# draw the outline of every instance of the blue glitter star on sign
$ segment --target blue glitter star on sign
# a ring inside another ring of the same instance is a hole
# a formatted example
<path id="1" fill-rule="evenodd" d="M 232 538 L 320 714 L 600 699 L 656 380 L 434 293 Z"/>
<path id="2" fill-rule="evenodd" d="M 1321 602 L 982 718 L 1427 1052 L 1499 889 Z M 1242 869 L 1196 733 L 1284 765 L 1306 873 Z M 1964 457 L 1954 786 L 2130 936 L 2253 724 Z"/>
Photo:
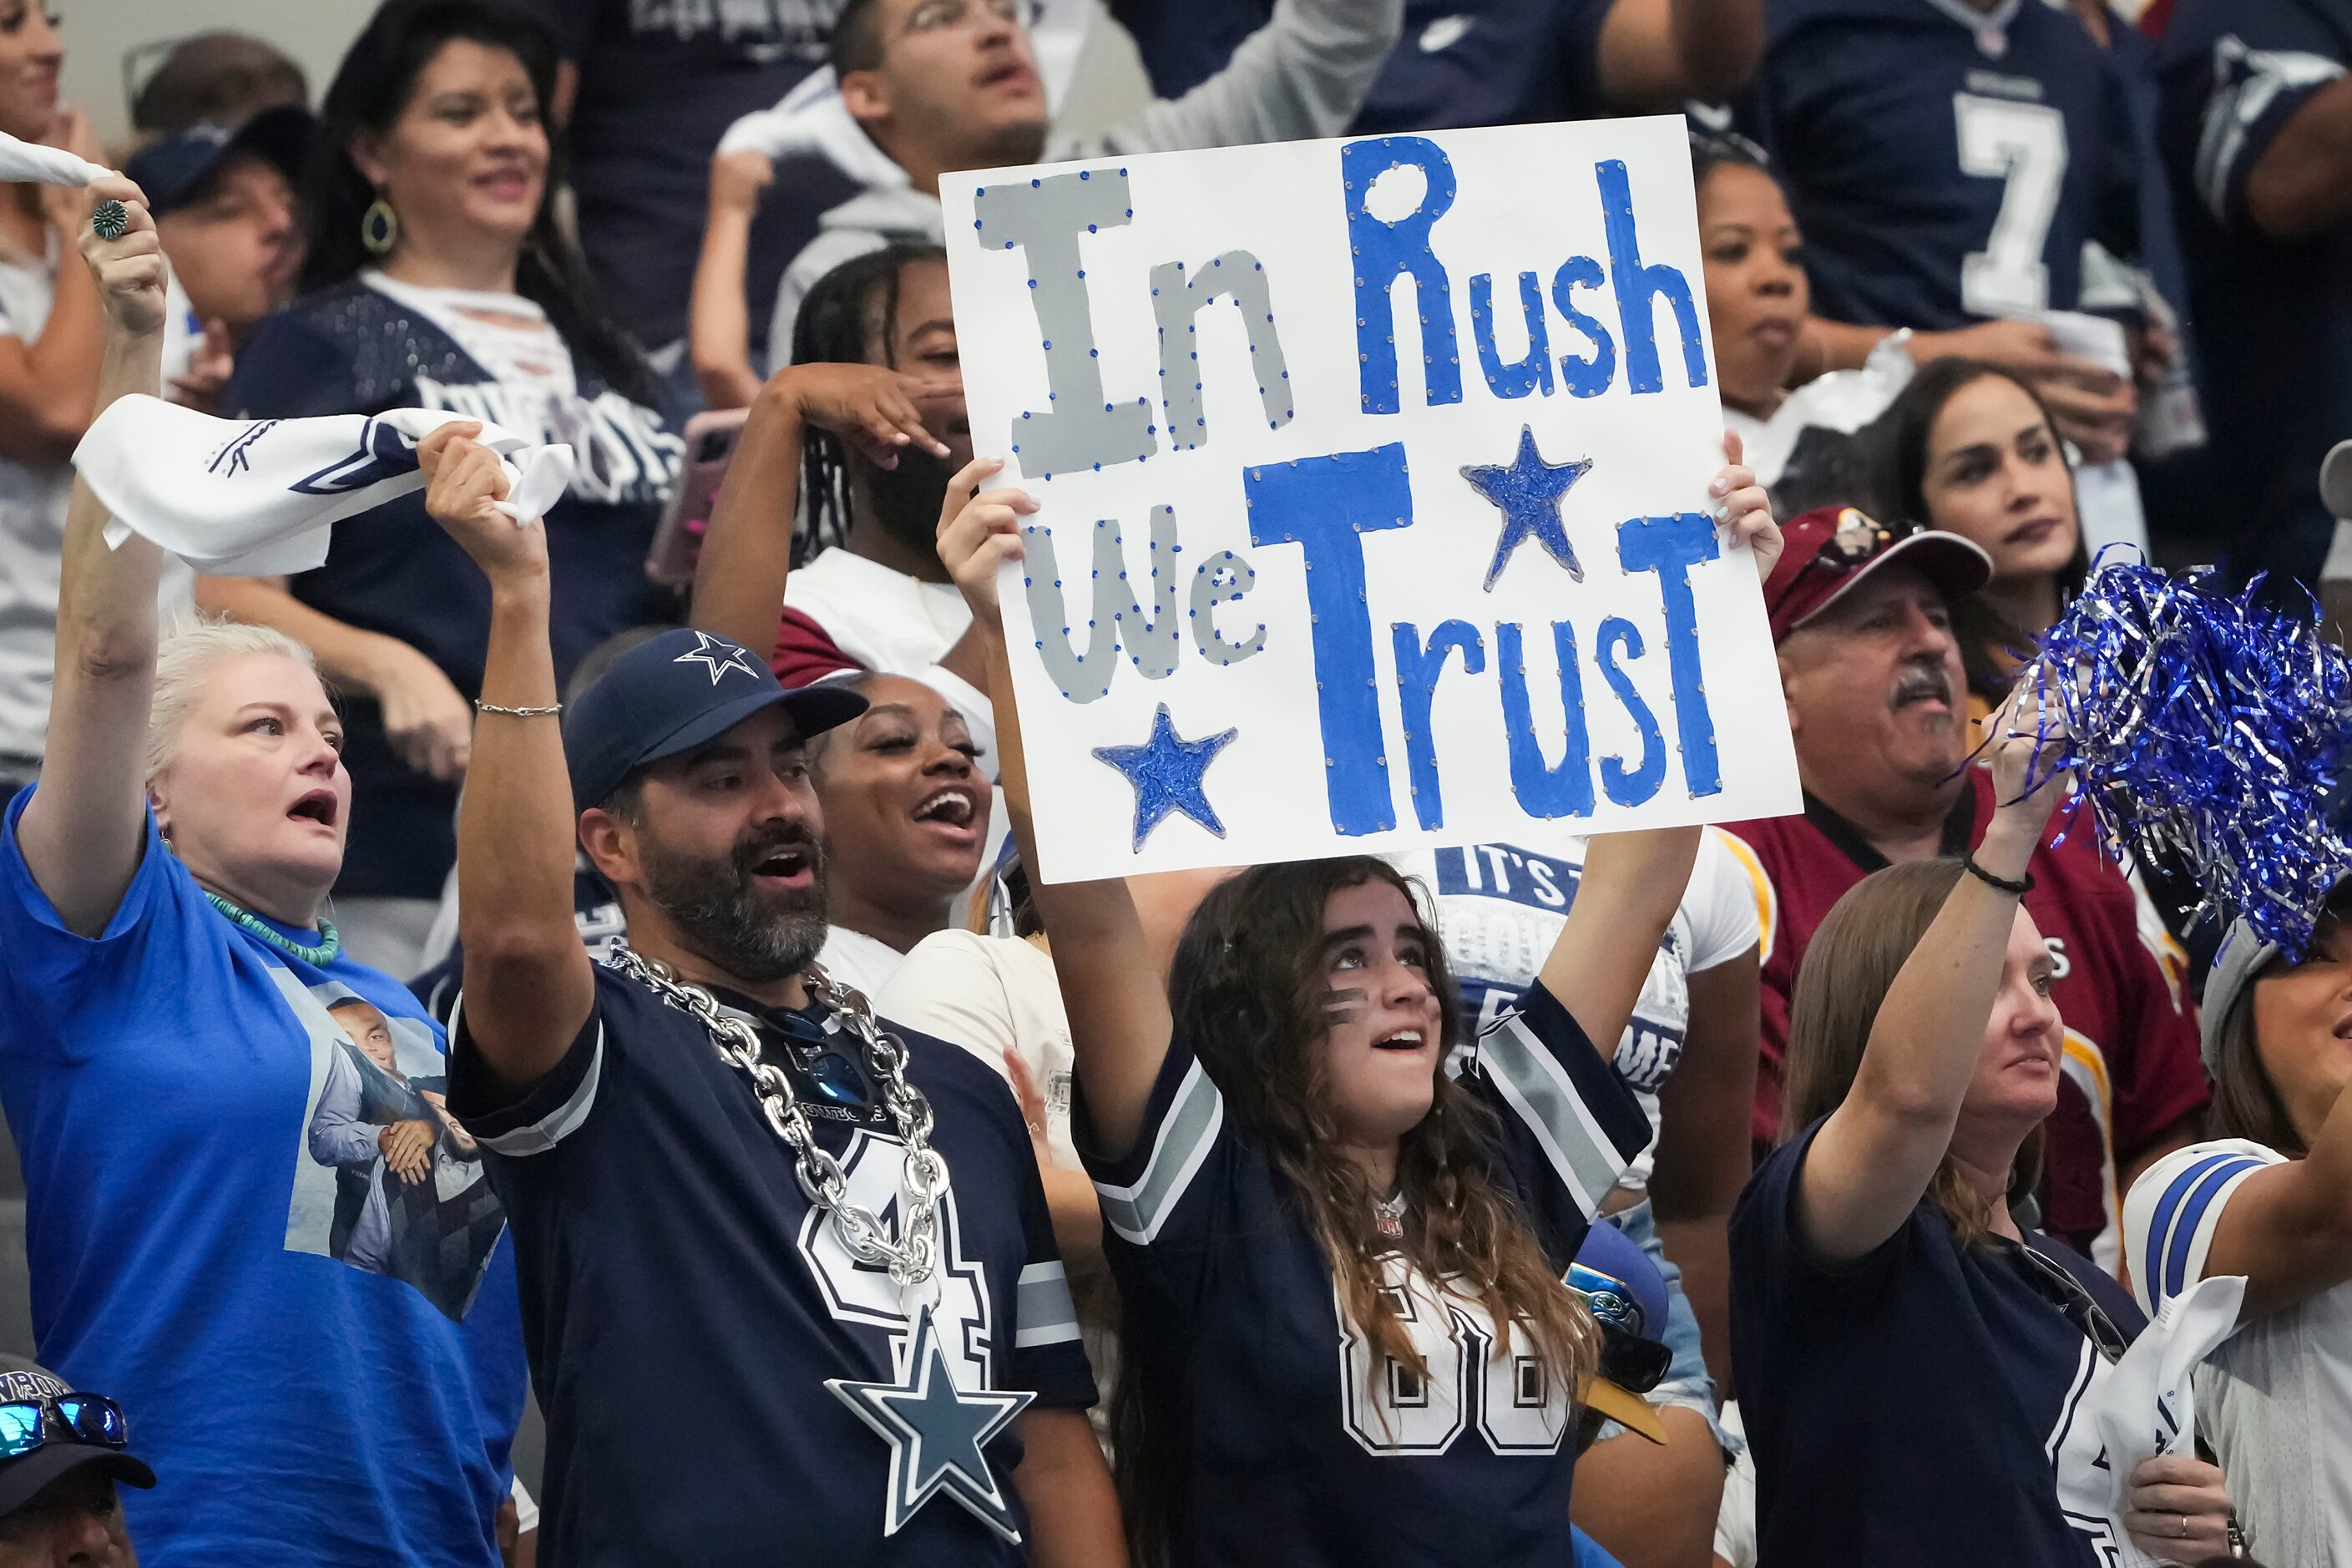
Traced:
<path id="1" fill-rule="evenodd" d="M 734 643 L 697 630 L 698 647 L 677 657 L 672 662 L 680 664 L 697 662 L 705 666 L 709 674 L 712 685 L 716 686 L 722 676 L 732 670 L 758 679 L 759 673 L 752 666 L 748 650 Z"/>
<path id="2" fill-rule="evenodd" d="M 1464 479 L 1503 512 L 1503 524 L 1496 549 L 1483 585 L 1490 593 L 1515 549 L 1525 538 L 1533 537 L 1580 583 L 1584 574 L 1565 532 L 1559 509 L 1560 499 L 1592 467 L 1590 458 L 1555 465 L 1545 462 L 1538 454 L 1530 426 L 1524 425 L 1516 457 L 1508 466 L 1466 466 L 1459 469 Z"/>
<path id="3" fill-rule="evenodd" d="M 904 1381 L 876 1383 L 828 1378 L 825 1385 L 890 1446 L 889 1490 L 886 1503 L 885 1537 L 895 1535 L 935 1496 L 947 1495 L 1011 1543 L 1023 1541 L 1007 1496 L 982 1451 L 1035 1396 L 1028 1392 L 969 1391 L 957 1386 L 929 1308 L 920 1312 Z"/>
<path id="4" fill-rule="evenodd" d="M 1202 775 L 1208 764 L 1239 734 L 1236 728 L 1197 741 L 1184 741 L 1176 735 L 1167 704 L 1158 706 L 1150 739 L 1142 745 L 1095 748 L 1094 756 L 1126 774 L 1137 795 L 1132 847 L 1139 852 L 1150 832 L 1172 813 L 1180 812 L 1221 838 L 1226 831 L 1203 791 Z"/>

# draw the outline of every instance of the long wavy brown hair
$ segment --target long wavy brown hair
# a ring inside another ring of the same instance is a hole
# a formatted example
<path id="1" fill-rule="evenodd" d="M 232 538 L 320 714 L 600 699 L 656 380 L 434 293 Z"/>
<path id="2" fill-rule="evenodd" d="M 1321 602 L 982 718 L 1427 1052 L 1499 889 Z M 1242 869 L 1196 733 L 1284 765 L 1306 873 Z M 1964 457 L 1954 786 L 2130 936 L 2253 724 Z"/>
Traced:
<path id="1" fill-rule="evenodd" d="M 1447 1075 L 1444 1064 L 1457 1040 L 1458 993 L 1418 887 L 1380 858 L 1353 858 L 1255 867 L 1219 885 L 1192 915 L 1174 954 L 1169 986 L 1175 1032 L 1193 1047 L 1238 1128 L 1283 1177 L 1297 1213 L 1328 1252 L 1349 1320 L 1388 1357 L 1425 1375 L 1427 1369 L 1382 1292 L 1384 1255 L 1401 1250 L 1424 1279 L 1451 1295 L 1482 1302 L 1497 1323 L 1518 1322 L 1554 1376 L 1573 1392 L 1597 1363 L 1599 1329 L 1561 1279 L 1570 1259 L 1548 1258 L 1515 1194 L 1496 1177 L 1499 1124 L 1486 1104 Z M 1324 1066 L 1328 984 L 1323 967 L 1326 909 L 1333 894 L 1376 880 L 1397 888 L 1423 920 L 1430 982 L 1439 999 L 1441 1037 L 1431 1111 L 1401 1140 L 1396 1172 L 1407 1205 L 1402 1241 L 1379 1235 L 1373 1191 L 1357 1163 L 1343 1155 Z M 1181 1515 L 1181 1467 L 1169 1417 L 1192 1405 L 1189 1388 L 1157 1388 L 1131 1335 L 1121 1361 L 1113 1412 L 1120 1492 L 1139 1563 L 1164 1562 L 1173 1523 Z"/>

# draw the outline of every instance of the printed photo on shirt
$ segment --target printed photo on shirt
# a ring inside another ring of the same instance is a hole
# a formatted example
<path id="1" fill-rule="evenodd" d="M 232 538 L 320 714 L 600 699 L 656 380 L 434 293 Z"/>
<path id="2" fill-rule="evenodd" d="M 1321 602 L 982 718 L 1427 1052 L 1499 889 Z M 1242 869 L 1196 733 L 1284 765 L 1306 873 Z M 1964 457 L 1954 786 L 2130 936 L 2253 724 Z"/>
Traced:
<path id="1" fill-rule="evenodd" d="M 462 1320 L 477 1293 L 505 1223 L 476 1143 L 446 1111 L 446 1063 L 431 1026 L 419 1018 L 389 1015 L 345 986 L 329 982 L 304 989 L 289 974 L 280 980 L 311 1038 L 311 1078 L 285 1246 L 410 1285 L 451 1320 Z"/>

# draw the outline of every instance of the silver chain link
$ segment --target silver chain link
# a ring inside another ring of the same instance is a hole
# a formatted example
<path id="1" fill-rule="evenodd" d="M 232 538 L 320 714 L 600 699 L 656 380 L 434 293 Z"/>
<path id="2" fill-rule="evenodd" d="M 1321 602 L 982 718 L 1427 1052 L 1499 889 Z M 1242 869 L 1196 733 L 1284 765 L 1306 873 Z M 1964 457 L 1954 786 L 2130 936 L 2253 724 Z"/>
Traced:
<path id="1" fill-rule="evenodd" d="M 643 984 L 666 1003 L 702 1022 L 721 1058 L 747 1074 L 771 1128 L 794 1153 L 796 1179 L 812 1204 L 825 1215 L 838 1240 L 858 1262 L 885 1268 L 901 1290 L 924 1283 L 937 1266 L 937 1205 L 950 1180 L 944 1161 L 929 1145 L 934 1119 L 927 1099 L 906 1077 L 907 1047 L 895 1035 L 879 1027 L 862 992 L 835 983 L 813 963 L 806 973 L 811 997 L 835 1013 L 864 1047 L 885 1107 L 905 1147 L 900 1226 L 895 1241 L 878 1216 L 847 1199 L 847 1182 L 838 1161 L 822 1146 L 785 1071 L 761 1058 L 760 1037 L 750 1021 L 726 1014 L 708 989 L 679 980 L 668 966 L 634 952 L 623 938 L 614 940 L 608 963 Z"/>

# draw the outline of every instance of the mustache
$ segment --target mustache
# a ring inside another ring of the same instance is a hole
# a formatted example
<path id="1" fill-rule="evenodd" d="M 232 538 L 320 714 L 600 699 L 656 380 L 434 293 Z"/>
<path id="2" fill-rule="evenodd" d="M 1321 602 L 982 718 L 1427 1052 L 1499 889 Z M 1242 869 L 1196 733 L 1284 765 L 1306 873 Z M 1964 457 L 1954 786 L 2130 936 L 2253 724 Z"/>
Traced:
<path id="1" fill-rule="evenodd" d="M 1895 683 L 1889 694 L 1889 708 L 1898 708 L 1917 698 L 1935 697 L 1952 706 L 1953 691 L 1948 674 L 1939 664 L 1916 663 L 1906 668 Z"/>
<path id="2" fill-rule="evenodd" d="M 824 842 L 803 823 L 787 820 L 753 830 L 737 844 L 732 858 L 734 868 L 740 878 L 748 879 L 761 863 L 782 850 L 798 849 L 806 855 L 814 868 L 821 871 L 825 864 Z"/>

